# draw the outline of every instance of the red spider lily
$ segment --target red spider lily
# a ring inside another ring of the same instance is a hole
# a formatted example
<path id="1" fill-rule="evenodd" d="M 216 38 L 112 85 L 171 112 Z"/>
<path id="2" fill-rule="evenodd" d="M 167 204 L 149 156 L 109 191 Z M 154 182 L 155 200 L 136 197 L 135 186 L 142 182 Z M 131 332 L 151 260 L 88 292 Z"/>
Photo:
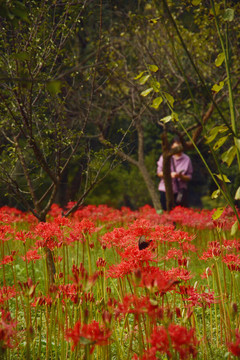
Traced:
<path id="1" fill-rule="evenodd" d="M 123 299 L 122 303 L 118 303 L 116 308 L 115 311 L 115 315 L 117 319 L 120 315 L 125 315 L 131 313 L 136 315 L 137 316 L 140 314 L 147 314 L 153 319 L 162 319 L 163 317 L 164 310 L 161 306 L 160 308 L 157 302 L 152 300 L 148 297 L 147 296 L 141 297 L 140 298 L 134 295 L 126 295 Z"/>
<path id="2" fill-rule="evenodd" d="M 165 353 L 171 359 L 173 355 L 172 352 L 179 353 L 180 359 L 188 359 L 192 356 L 194 359 L 197 355 L 197 348 L 199 343 L 195 335 L 195 329 L 191 328 L 190 330 L 182 326 L 174 324 L 171 324 L 166 328 L 162 326 L 155 327 L 152 333 L 149 341 L 152 347 L 141 357 L 141 360 L 155 360 L 159 358 L 158 353 Z"/>
<path id="3" fill-rule="evenodd" d="M 229 351 L 235 356 L 240 357 L 240 332 L 237 328 L 235 331 L 235 342 L 232 342 L 227 344 L 228 348 Z"/>
<path id="4" fill-rule="evenodd" d="M 223 243 L 223 247 L 228 251 L 233 251 L 235 249 L 236 251 L 240 251 L 240 241 L 239 239 L 235 239 L 233 240 L 224 240 Z"/>
<path id="5" fill-rule="evenodd" d="M 90 324 L 83 324 L 79 321 L 76 322 L 73 329 L 67 329 L 66 334 L 66 339 L 73 342 L 72 348 L 72 352 L 78 344 L 85 345 L 90 344 L 88 345 L 93 345 L 91 349 L 91 353 L 93 352 L 95 344 L 96 345 L 107 345 L 112 332 L 110 332 L 112 331 L 104 326 L 106 325 L 99 325 L 99 323 L 93 320 Z"/>
<path id="6" fill-rule="evenodd" d="M 53 303 L 53 299 L 49 294 L 46 296 L 35 297 L 34 301 L 31 304 L 32 307 L 35 307 L 39 305 L 41 306 L 45 306 L 45 305 L 49 307 L 51 307 Z"/>
<path id="7" fill-rule="evenodd" d="M 69 219 L 60 215 L 58 215 L 58 216 L 54 218 L 53 223 L 57 224 L 59 226 L 63 226 L 61 227 L 67 226 L 67 227 L 71 225 L 71 223 Z"/>
<path id="8" fill-rule="evenodd" d="M 106 266 L 106 261 L 102 258 L 101 257 L 99 258 L 98 259 L 96 262 L 97 267 L 101 267 L 99 268 L 104 267 Z"/>
<path id="9" fill-rule="evenodd" d="M 215 258 L 220 256 L 221 254 L 221 247 L 219 242 L 218 241 L 208 242 L 208 250 L 202 254 L 203 255 L 199 258 L 202 260 L 208 260 L 210 258 Z"/>
<path id="10" fill-rule="evenodd" d="M 169 276 L 168 272 L 162 270 L 157 267 L 149 267 L 151 266 L 144 268 L 142 271 L 142 279 L 140 285 L 141 286 L 146 287 L 149 289 L 153 289 L 154 292 L 158 292 L 162 295 L 163 295 L 167 292 L 173 290 L 175 286 L 179 283 L 179 279 Z"/>
<path id="11" fill-rule="evenodd" d="M 4 304 L 5 302 L 6 301 L 12 298 L 16 297 L 17 293 L 14 285 L 12 286 L 8 286 L 0 288 L 0 304 Z"/>
<path id="12" fill-rule="evenodd" d="M 31 261 L 33 261 L 35 264 L 36 260 L 42 259 L 41 258 L 43 257 L 39 254 L 38 254 L 37 250 L 29 250 L 26 254 L 25 256 L 21 256 L 21 257 L 25 262 L 27 259 L 28 263 Z"/>
<path id="13" fill-rule="evenodd" d="M 59 285 L 59 288 L 57 297 L 63 297 L 63 299 L 70 299 L 73 303 L 77 304 L 79 301 L 79 297 L 80 293 L 78 287 L 77 288 L 76 284 L 66 284 L 64 285 Z"/>
<path id="14" fill-rule="evenodd" d="M 4 265 L 8 264 L 13 263 L 14 259 L 15 261 L 14 256 L 16 255 L 17 251 L 11 251 L 11 255 L 6 255 L 2 260 L 1 264 Z"/>
<path id="15" fill-rule="evenodd" d="M 39 283 L 38 281 L 35 285 L 33 282 L 31 278 L 29 278 L 27 282 L 21 282 L 19 281 L 18 283 L 22 291 L 25 296 L 33 298 L 34 297 L 36 288 Z"/>
<path id="16" fill-rule="evenodd" d="M 188 254 L 190 252 L 197 252 L 197 249 L 195 245 L 187 241 L 182 243 L 181 244 L 181 248 L 183 252 Z"/>
<path id="17" fill-rule="evenodd" d="M 210 268 L 208 267 L 203 274 L 200 275 L 202 279 L 206 279 L 210 276 L 212 276 L 212 272 Z"/>
<path id="18" fill-rule="evenodd" d="M 183 254 L 182 250 L 181 250 L 174 248 L 170 248 L 172 249 L 168 250 L 167 255 L 165 257 L 166 260 L 172 259 L 172 258 L 176 259 L 181 258 Z"/>
<path id="19" fill-rule="evenodd" d="M 10 313 L 11 312 L 5 312 L 5 310 L 1 308 L 0 330 L 0 353 L 1 351 L 1 347 L 2 349 L 9 348 L 13 348 L 17 346 L 16 338 L 17 336 L 16 325 L 17 327 L 17 321 L 13 320 L 12 319 Z"/>
<path id="20" fill-rule="evenodd" d="M 0 240 L 4 242 L 9 240 L 9 235 L 13 233 L 14 230 L 8 225 L 0 225 Z"/>
<path id="21" fill-rule="evenodd" d="M 133 272 L 138 269 L 143 269 L 145 265 L 146 266 L 149 266 L 149 262 L 156 261 L 154 258 L 156 255 L 152 253 L 149 249 L 139 250 L 136 243 L 134 247 L 128 247 L 124 252 L 120 253 L 121 257 L 125 259 L 123 260 L 122 260 L 120 264 L 110 266 L 108 270 L 108 277 L 117 278 L 122 278 L 126 275 Z"/>
<path id="22" fill-rule="evenodd" d="M 189 271 L 181 267 L 182 268 L 178 267 L 177 268 L 173 268 L 167 271 L 166 273 L 169 279 L 183 281 L 187 281 L 191 279 L 193 277 Z"/>
<path id="23" fill-rule="evenodd" d="M 17 231 L 15 234 L 15 239 L 20 241 L 24 243 L 25 245 L 27 238 L 31 237 L 31 233 L 29 232 L 24 231 L 20 230 L 22 231 Z"/>
<path id="24" fill-rule="evenodd" d="M 42 222 L 37 225 L 35 230 L 35 234 L 39 236 L 42 240 L 36 242 L 36 247 L 48 247 L 53 252 L 54 248 L 62 246 L 62 244 L 64 240 L 64 236 L 63 229 L 60 228 L 58 224 Z"/>
<path id="25" fill-rule="evenodd" d="M 232 254 L 228 254 L 224 256 L 222 261 L 227 264 L 228 267 L 230 271 L 240 271 L 240 255 Z"/>
<path id="26" fill-rule="evenodd" d="M 190 306 L 199 306 L 204 308 L 209 307 L 210 309 L 211 304 L 213 304 L 217 302 L 217 301 L 214 296 L 214 292 L 212 291 L 200 293 L 194 287 L 188 286 L 180 286 L 180 293 L 184 295 L 184 300 L 190 302 Z M 186 298 L 185 296 L 186 294 Z"/>

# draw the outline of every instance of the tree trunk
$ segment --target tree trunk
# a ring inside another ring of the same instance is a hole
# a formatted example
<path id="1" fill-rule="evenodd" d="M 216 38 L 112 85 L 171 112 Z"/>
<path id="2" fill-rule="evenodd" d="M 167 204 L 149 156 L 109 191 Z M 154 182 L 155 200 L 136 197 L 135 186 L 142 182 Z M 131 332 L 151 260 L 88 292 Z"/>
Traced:
<path id="1" fill-rule="evenodd" d="M 154 184 L 146 167 L 144 163 L 139 163 L 138 166 L 140 172 L 143 178 L 149 193 L 152 200 L 153 205 L 156 211 L 157 210 L 161 210 L 161 205 L 159 197 L 159 194 Z"/>
<path id="2" fill-rule="evenodd" d="M 171 169 L 171 157 L 172 157 L 169 153 L 170 148 L 167 136 L 167 132 L 165 130 L 162 135 L 162 139 L 163 159 L 163 177 L 165 186 L 166 198 L 166 203 L 167 211 L 170 211 L 174 206 L 174 198 L 172 186 Z"/>
<path id="3" fill-rule="evenodd" d="M 174 206 L 174 198 L 172 185 L 171 170 L 171 156 L 164 152 L 163 155 L 163 177 L 165 186 L 166 196 L 166 203 L 167 211 L 170 211 Z"/>

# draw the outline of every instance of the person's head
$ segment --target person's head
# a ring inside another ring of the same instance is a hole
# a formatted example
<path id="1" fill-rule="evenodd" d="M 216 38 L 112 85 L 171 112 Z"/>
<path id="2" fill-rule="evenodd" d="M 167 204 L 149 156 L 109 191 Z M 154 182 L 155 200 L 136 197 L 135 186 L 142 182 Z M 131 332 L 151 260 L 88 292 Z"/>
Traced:
<path id="1" fill-rule="evenodd" d="M 175 136 L 172 141 L 171 144 L 171 148 L 175 148 L 182 145 L 180 138 L 177 136 Z M 180 152 L 175 155 L 180 155 L 183 153 L 181 152 Z"/>

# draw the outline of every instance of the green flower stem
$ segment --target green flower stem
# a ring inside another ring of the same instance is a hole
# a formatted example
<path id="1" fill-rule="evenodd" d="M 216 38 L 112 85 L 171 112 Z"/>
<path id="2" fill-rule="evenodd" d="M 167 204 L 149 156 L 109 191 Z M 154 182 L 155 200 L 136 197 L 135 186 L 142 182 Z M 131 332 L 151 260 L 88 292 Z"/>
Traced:
<path id="1" fill-rule="evenodd" d="M 210 0 L 213 12 L 216 27 L 218 35 L 224 55 L 225 65 L 227 76 L 228 89 L 229 97 L 229 104 L 231 120 L 232 129 L 234 134 L 237 134 L 236 117 L 234 102 L 232 87 L 231 79 L 231 75 L 229 63 L 229 44 L 227 26 L 226 27 L 226 34 L 225 32 L 226 40 L 226 46 L 224 45 L 224 41 L 221 33 L 218 20 L 215 9 L 215 5 L 213 0 Z M 236 148 L 237 153 L 238 165 L 240 171 L 240 153 L 236 142 L 237 140 L 235 136 L 234 135 L 234 140 Z"/>

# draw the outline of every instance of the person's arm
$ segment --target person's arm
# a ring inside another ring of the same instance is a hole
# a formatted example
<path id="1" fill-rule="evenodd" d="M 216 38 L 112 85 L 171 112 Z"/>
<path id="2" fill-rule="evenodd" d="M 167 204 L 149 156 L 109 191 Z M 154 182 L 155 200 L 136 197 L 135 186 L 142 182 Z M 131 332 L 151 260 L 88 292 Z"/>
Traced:
<path id="1" fill-rule="evenodd" d="M 181 173 L 176 173 L 176 174 L 175 178 L 179 178 L 181 180 L 185 182 L 187 182 L 191 180 L 191 176 L 186 174 L 187 175 L 185 175 L 180 172 Z"/>
<path id="2" fill-rule="evenodd" d="M 182 181 L 187 182 L 191 180 L 192 178 L 193 169 L 190 157 L 188 162 L 186 171 L 177 173 L 175 177 L 180 179 Z"/>
<path id="3" fill-rule="evenodd" d="M 157 176 L 161 178 L 163 177 L 163 173 L 162 169 L 163 165 L 163 159 L 162 155 L 161 155 L 157 163 Z"/>

